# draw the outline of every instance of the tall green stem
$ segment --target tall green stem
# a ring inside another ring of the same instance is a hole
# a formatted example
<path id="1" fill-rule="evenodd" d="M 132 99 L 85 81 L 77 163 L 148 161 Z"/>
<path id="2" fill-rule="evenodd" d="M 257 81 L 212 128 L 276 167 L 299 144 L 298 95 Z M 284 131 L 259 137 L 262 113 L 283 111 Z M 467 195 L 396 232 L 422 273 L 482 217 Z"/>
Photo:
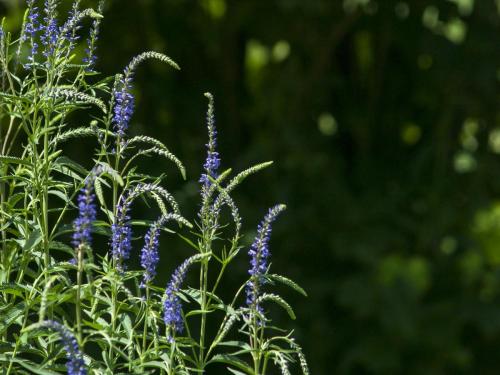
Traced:
<path id="1" fill-rule="evenodd" d="M 83 245 L 80 245 L 77 249 L 77 279 L 76 302 L 76 312 L 77 328 L 78 340 L 81 345 L 82 342 L 82 331 L 81 308 L 81 286 L 82 282 L 83 264 Z"/>
<path id="2" fill-rule="evenodd" d="M 146 284 L 145 289 L 147 290 L 145 291 L 146 297 L 146 303 L 144 319 L 143 337 L 142 339 L 143 353 L 146 351 L 147 337 L 148 320 L 149 308 L 149 285 Z"/>

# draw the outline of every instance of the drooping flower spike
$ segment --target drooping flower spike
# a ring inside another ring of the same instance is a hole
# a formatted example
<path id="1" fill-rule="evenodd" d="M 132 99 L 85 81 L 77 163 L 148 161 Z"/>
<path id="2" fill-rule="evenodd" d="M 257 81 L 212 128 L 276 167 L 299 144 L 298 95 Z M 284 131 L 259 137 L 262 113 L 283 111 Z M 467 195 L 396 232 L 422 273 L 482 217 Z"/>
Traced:
<path id="1" fill-rule="evenodd" d="M 268 261 L 270 256 L 269 246 L 269 242 L 272 229 L 272 224 L 280 213 L 286 209 L 286 205 L 277 205 L 269 209 L 262 222 L 259 224 L 256 237 L 250 248 L 248 253 L 250 257 L 250 266 L 249 273 L 251 277 L 247 283 L 246 290 L 247 298 L 246 302 L 249 308 L 262 312 L 262 310 L 258 302 L 259 295 L 261 286 L 266 282 L 265 277 L 269 265 Z"/>
<path id="2" fill-rule="evenodd" d="M 180 215 L 179 207 L 172 195 L 163 188 L 157 185 L 146 183 L 142 183 L 125 192 L 120 197 L 116 209 L 116 214 L 114 222 L 112 225 L 112 231 L 111 246 L 112 256 L 115 262 L 116 267 L 120 270 L 125 268 L 123 262 L 129 258 L 132 247 L 132 230 L 129 213 L 132 202 L 139 196 L 145 193 L 153 193 L 167 201 L 175 214 Z"/>
<path id="3" fill-rule="evenodd" d="M 194 263 L 199 261 L 207 255 L 205 254 L 197 254 L 185 260 L 174 272 L 170 281 L 167 286 L 165 293 L 164 308 L 164 321 L 167 327 L 169 327 L 171 331 L 171 335 L 167 339 L 171 342 L 173 339 L 172 335 L 175 333 L 181 333 L 184 329 L 182 314 L 182 304 L 180 299 L 177 295 L 184 280 L 189 267 Z"/>
<path id="4" fill-rule="evenodd" d="M 114 130 L 121 139 L 125 136 L 132 116 L 134 111 L 134 106 L 135 98 L 131 92 L 133 79 L 137 66 L 142 62 L 148 59 L 156 59 L 166 63 L 179 70 L 180 69 L 178 65 L 166 55 L 156 52 L 149 51 L 151 52 L 145 52 L 135 57 L 124 70 L 123 75 L 118 83 L 118 87 L 114 90 L 113 94 L 115 106 L 113 110 L 114 114 L 113 118 Z"/>
<path id="5" fill-rule="evenodd" d="M 65 326 L 55 321 L 47 320 L 37 325 L 42 328 L 47 328 L 56 331 L 60 335 L 66 354 L 68 360 L 66 364 L 67 372 L 68 375 L 86 375 L 87 373 L 85 366 L 84 360 L 76 339 L 69 329 Z"/>
<path id="6" fill-rule="evenodd" d="M 143 248 L 141 252 L 141 265 L 144 269 L 143 280 L 141 283 L 141 287 L 145 287 L 150 282 L 151 282 L 156 275 L 156 268 L 159 261 L 159 254 L 158 250 L 159 246 L 159 239 L 162 227 L 169 221 L 173 220 L 191 227 L 191 225 L 188 221 L 178 214 L 170 213 L 162 216 L 152 224 L 145 236 L 145 240 Z"/>
<path id="7" fill-rule="evenodd" d="M 74 6 L 67 21 L 60 29 L 61 39 L 59 39 L 61 44 L 65 41 L 69 41 L 69 50 L 73 50 L 72 49 L 75 43 L 79 38 L 76 31 L 80 28 L 79 24 L 84 18 L 89 17 L 93 18 L 94 21 L 103 18 L 100 14 L 95 12 L 94 10 L 90 8 L 80 11 Z"/>
<path id="8" fill-rule="evenodd" d="M 62 37 L 60 42 L 65 41 L 69 41 L 70 51 L 79 38 L 76 32 L 81 28 L 78 24 L 78 20 L 80 0 L 75 0 L 69 12 L 67 21 L 65 23 L 61 28 L 61 33 Z"/>
<path id="9" fill-rule="evenodd" d="M 83 63 L 87 65 L 86 70 L 91 72 L 94 68 L 97 58 L 95 53 L 97 40 L 98 40 L 100 28 L 101 18 L 94 18 L 91 28 L 90 34 L 87 40 L 87 47 L 85 50 L 86 55 L 83 59 Z M 100 0 L 98 4 L 97 11 L 98 15 L 103 13 L 105 0 Z"/>

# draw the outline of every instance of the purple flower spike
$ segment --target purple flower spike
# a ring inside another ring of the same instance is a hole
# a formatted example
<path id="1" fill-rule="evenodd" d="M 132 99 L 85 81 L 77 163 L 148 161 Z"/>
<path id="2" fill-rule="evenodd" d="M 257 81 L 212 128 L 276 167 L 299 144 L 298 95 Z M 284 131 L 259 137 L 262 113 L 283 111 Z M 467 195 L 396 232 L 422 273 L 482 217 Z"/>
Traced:
<path id="1" fill-rule="evenodd" d="M 114 128 L 119 137 L 124 137 L 128 128 L 132 116 L 134 112 L 135 99 L 131 91 L 135 65 L 133 61 L 125 68 L 123 75 L 118 82 L 117 88 L 114 92 L 114 97 L 115 103 L 113 120 Z"/>
<path id="2" fill-rule="evenodd" d="M 45 48 L 43 54 L 47 58 L 53 54 L 59 37 L 59 28 L 57 24 L 57 2 L 54 0 L 45 0 L 44 7 L 45 18 L 44 16 L 45 25 L 43 27 L 44 32 L 41 37 L 42 43 Z"/>
<path id="3" fill-rule="evenodd" d="M 161 229 L 169 220 L 174 220 L 190 225 L 185 219 L 178 215 L 172 213 L 160 217 L 156 222 L 152 224 L 145 236 L 145 241 L 144 246 L 141 252 L 141 265 L 145 270 L 141 284 L 141 287 L 145 287 L 149 282 L 151 282 L 156 275 L 156 267 L 159 261 L 159 255 L 158 251 L 159 245 L 159 240 Z"/>
<path id="4" fill-rule="evenodd" d="M 114 97 L 115 103 L 113 120 L 114 128 L 119 137 L 123 137 L 125 136 L 132 116 L 134 111 L 134 97 L 131 93 L 132 85 L 132 77 L 126 74 L 124 78 L 119 81 L 119 89 L 114 92 Z"/>
<path id="5" fill-rule="evenodd" d="M 175 270 L 169 283 L 168 284 L 165 292 L 166 296 L 164 303 L 164 321 L 167 326 L 171 328 L 173 332 L 181 333 L 183 330 L 182 305 L 180 300 L 177 294 L 185 278 L 187 271 L 192 264 L 200 260 L 205 255 L 201 254 L 197 254 L 187 259 Z M 173 337 L 168 337 L 169 341 L 173 341 Z"/>
<path id="6" fill-rule="evenodd" d="M 75 2 L 72 7 L 68 15 L 68 19 L 61 29 L 62 29 L 63 33 L 63 38 L 69 42 L 71 47 L 78 41 L 79 37 L 76 32 L 81 28 L 77 23 L 79 15 L 79 12 L 78 8 L 79 2 Z"/>
<path id="7" fill-rule="evenodd" d="M 31 41 L 31 50 L 30 54 L 28 58 L 29 64 L 33 64 L 35 61 L 35 57 L 38 51 L 38 43 L 35 42 L 36 33 L 42 29 L 39 22 L 39 16 L 38 8 L 34 4 L 34 0 L 28 0 L 27 3 L 29 9 L 23 37 L 23 41 L 30 39 Z"/>
<path id="8" fill-rule="evenodd" d="M 207 126 L 209 138 L 209 142 L 206 144 L 207 150 L 207 157 L 204 164 L 204 168 L 205 172 L 201 175 L 200 182 L 203 183 L 202 190 L 202 194 L 205 196 L 210 185 L 210 181 L 209 177 L 214 179 L 218 177 L 218 171 L 220 164 L 220 159 L 219 154 L 216 150 L 217 144 L 217 131 L 215 126 L 214 101 L 213 95 L 209 93 L 205 93 L 205 96 L 209 99 L 209 104 L 207 114 Z"/>
<path id="9" fill-rule="evenodd" d="M 131 202 L 126 195 L 122 195 L 117 206 L 117 213 L 115 221 L 112 225 L 112 254 L 118 269 L 123 269 L 122 261 L 129 258 L 132 245 L 131 241 L 132 237 L 132 229 L 130 223 L 130 217 L 128 213 Z"/>
<path id="10" fill-rule="evenodd" d="M 119 137 L 124 137 L 134 111 L 134 97 L 131 92 L 133 79 L 136 69 L 140 63 L 148 59 L 156 59 L 161 61 L 167 63 L 177 69 L 180 69 L 176 63 L 167 56 L 160 53 L 150 51 L 148 52 L 144 52 L 134 57 L 124 70 L 123 75 L 116 83 L 113 90 L 114 106 L 113 113 L 114 111 L 113 122 L 114 128 Z"/>
<path id="11" fill-rule="evenodd" d="M 140 286 L 144 287 L 150 282 L 151 282 L 156 275 L 156 267 L 159 261 L 159 255 L 158 251 L 159 243 L 159 239 L 161 227 L 156 221 L 148 231 L 145 236 L 145 243 L 143 248 L 141 252 L 141 265 L 145 271 L 143 276 L 143 280 Z"/>
<path id="12" fill-rule="evenodd" d="M 83 356 L 80 350 L 76 339 L 69 329 L 63 325 L 55 321 L 46 321 L 40 324 L 41 328 L 42 327 L 48 328 L 55 331 L 60 335 L 68 361 L 66 364 L 67 370 L 68 375 L 86 375 L 87 371 L 84 363 Z"/>
<path id="13" fill-rule="evenodd" d="M 96 219 L 96 210 L 94 188 L 94 184 L 96 177 L 103 171 L 99 166 L 90 173 L 85 182 L 84 186 L 80 191 L 78 198 L 78 202 L 79 214 L 73 223 L 74 227 L 74 231 L 72 241 L 73 246 L 76 248 L 82 245 L 86 245 L 91 246 L 92 241 L 91 232 L 92 224 Z"/>
<path id="14" fill-rule="evenodd" d="M 257 302 L 261 285 L 265 283 L 265 279 L 264 277 L 268 268 L 268 262 L 270 254 L 269 247 L 269 242 L 272 229 L 272 222 L 274 222 L 276 218 L 286 207 L 285 205 L 276 205 L 270 209 L 258 227 L 257 235 L 248 253 L 250 257 L 250 266 L 249 273 L 251 277 L 247 284 L 246 289 L 247 298 L 246 303 L 250 308 L 254 308 L 258 311 L 263 312 Z"/>
<path id="15" fill-rule="evenodd" d="M 171 194 L 161 187 L 157 185 L 146 183 L 141 183 L 122 194 L 117 205 L 117 210 L 115 219 L 112 228 L 111 250 L 113 258 L 118 269 L 123 269 L 123 261 L 129 258 L 132 245 L 131 241 L 132 233 L 129 212 L 131 204 L 137 197 L 143 194 L 153 192 L 167 201 L 171 206 L 175 214 L 179 215 L 179 209 L 177 204 Z"/>
<path id="16" fill-rule="evenodd" d="M 95 53 L 96 47 L 96 43 L 99 36 L 101 18 L 95 18 L 92 23 L 92 25 L 89 38 L 87 38 L 87 47 L 85 50 L 86 55 L 83 59 L 83 63 L 87 64 L 86 71 L 93 71 L 97 60 L 97 57 Z M 104 0 L 100 0 L 98 5 L 97 12 L 100 14 L 102 14 L 104 6 Z"/>

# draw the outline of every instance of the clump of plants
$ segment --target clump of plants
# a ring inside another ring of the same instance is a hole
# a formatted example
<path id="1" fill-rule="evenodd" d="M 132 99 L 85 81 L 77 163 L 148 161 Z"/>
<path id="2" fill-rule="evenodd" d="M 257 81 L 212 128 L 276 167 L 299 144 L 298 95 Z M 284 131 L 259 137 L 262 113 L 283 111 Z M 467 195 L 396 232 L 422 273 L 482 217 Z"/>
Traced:
<path id="1" fill-rule="evenodd" d="M 249 176 L 269 166 L 270 162 L 258 164 L 233 176 L 231 170 L 221 170 L 217 142 L 213 96 L 208 93 L 207 127 L 208 131 L 207 154 L 199 184 L 201 201 L 195 218 L 185 218 L 175 198 L 163 184 L 165 176 L 152 176 L 141 172 L 136 161 L 142 157 L 151 156 L 173 163 L 186 179 L 183 163 L 159 140 L 146 136 L 129 136 L 129 130 L 134 111 L 134 74 L 146 60 L 156 60 L 179 70 L 178 65 L 166 55 L 156 52 L 145 52 L 135 57 L 119 75 L 104 78 L 95 70 L 97 41 L 105 2 L 100 0 L 95 9 L 82 9 L 80 0 L 59 4 L 60 0 L 28 1 L 20 33 L 6 31 L 4 19 L 0 28 L 1 91 L 0 96 L 0 364 L 3 374 L 148 374 L 202 374 L 213 368 L 236 374 L 268 374 L 277 369 L 283 374 L 290 374 L 293 368 L 308 375 L 308 367 L 301 349 L 289 332 L 273 325 L 267 309 L 271 303 L 279 305 L 294 319 L 293 310 L 283 298 L 271 291 L 274 284 L 284 284 L 303 294 L 303 289 L 286 277 L 272 273 L 269 260 L 272 224 L 286 207 L 280 204 L 271 207 L 257 228 L 257 234 L 250 248 L 245 250 L 241 244 L 242 219 L 231 193 Z M 160 255 L 160 236 L 163 232 L 183 238 L 186 258 L 171 274 L 170 280 L 165 287 L 155 284 Z M 232 264 L 247 261 L 248 273 L 229 301 L 218 296 L 219 288 Z M 89 152 L 87 160 L 76 161 L 65 155 L 64 146 L 84 137 L 95 139 L 96 148 Z M 150 204 L 150 217 L 134 218 L 131 213 L 132 205 Z M 140 256 L 140 269 L 133 269 L 130 259 Z M 74 119 L 85 115 L 87 124 L 76 125 Z M 78 52 L 82 44 L 86 45 L 84 56 Z M 146 226 L 145 236 L 135 236 Z M 195 282 L 187 283 L 186 278 L 194 275 Z"/>

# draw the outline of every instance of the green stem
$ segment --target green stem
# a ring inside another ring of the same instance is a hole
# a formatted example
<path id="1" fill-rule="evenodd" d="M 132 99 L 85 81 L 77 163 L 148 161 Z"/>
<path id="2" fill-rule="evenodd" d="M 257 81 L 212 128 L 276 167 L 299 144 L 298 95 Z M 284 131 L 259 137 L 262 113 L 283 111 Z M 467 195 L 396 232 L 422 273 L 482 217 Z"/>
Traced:
<path id="1" fill-rule="evenodd" d="M 116 284 L 114 278 L 111 280 L 112 292 L 112 307 L 111 326 L 112 324 L 111 338 L 113 338 L 116 327 L 116 305 L 117 301 L 116 290 Z M 118 186 L 117 182 L 113 179 L 113 220 L 117 221 L 116 220 L 117 212 L 118 190 Z M 120 137 L 118 137 L 116 144 L 116 153 L 115 164 L 114 168 L 119 174 L 119 167 L 121 154 L 120 145 Z M 117 266 L 114 256 L 111 261 L 115 273 Z M 112 354 L 112 346 L 110 346 L 108 351 L 110 359 Z"/>
<path id="2" fill-rule="evenodd" d="M 26 327 L 26 324 L 29 316 L 28 311 L 29 313 L 29 305 L 26 305 L 24 315 L 21 331 Z M 15 359 L 20 343 L 21 345 L 21 340 L 17 338 L 16 343 L 13 351 L 12 358 L 13 359 Z M 11 361 L 8 368 L 6 372 L 6 375 L 10 375 L 14 361 Z"/>
<path id="3" fill-rule="evenodd" d="M 149 286 L 150 285 L 146 284 L 146 301 L 145 314 L 144 321 L 143 338 L 142 343 L 143 349 L 143 353 L 146 351 L 147 337 L 148 320 L 149 308 Z"/>
<path id="4" fill-rule="evenodd" d="M 116 284 L 114 280 L 114 279 L 110 281 L 111 287 L 112 302 L 111 311 L 111 320 L 112 330 L 110 335 L 112 340 L 113 338 L 116 327 L 116 299 L 117 301 L 116 294 Z M 113 345 L 110 345 L 108 351 L 108 358 L 111 362 L 112 360 L 113 350 L 112 351 Z"/>
<path id="5" fill-rule="evenodd" d="M 78 340 L 81 345 L 82 342 L 82 331 L 81 308 L 81 286 L 82 282 L 83 264 L 83 245 L 80 245 L 77 249 L 77 279 L 76 302 L 76 312 L 77 328 Z"/>
<path id="6" fill-rule="evenodd" d="M 253 333 L 251 341 L 252 352 L 252 356 L 254 361 L 254 369 L 255 375 L 259 375 L 260 371 L 260 351 L 259 347 L 258 332 L 256 314 L 252 312 L 252 329 Z"/>
<path id="7" fill-rule="evenodd" d="M 199 370 L 203 370 L 205 366 L 205 343 L 206 323 L 207 317 L 206 313 L 207 303 L 208 265 L 208 260 L 203 260 L 202 263 L 200 273 L 201 297 L 201 307 L 202 313 L 201 317 L 200 334 L 200 343 L 199 366 Z"/>

